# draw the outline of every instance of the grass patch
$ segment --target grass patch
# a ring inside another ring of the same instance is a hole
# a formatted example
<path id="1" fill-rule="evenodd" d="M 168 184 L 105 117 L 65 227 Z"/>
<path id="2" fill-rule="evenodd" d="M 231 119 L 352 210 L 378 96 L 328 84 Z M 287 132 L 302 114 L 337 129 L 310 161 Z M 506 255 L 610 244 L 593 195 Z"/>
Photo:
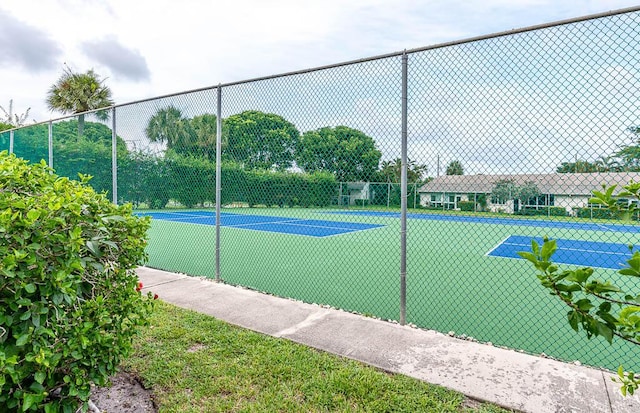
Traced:
<path id="1" fill-rule="evenodd" d="M 124 368 L 139 376 L 147 387 L 151 388 L 161 412 L 225 412 L 229 411 L 274 412 L 302 411 L 311 412 L 343 411 L 388 412 L 504 412 L 505 410 L 486 404 L 471 408 L 462 394 L 400 375 L 389 374 L 357 362 L 325 353 L 285 340 L 263 335 L 233 326 L 208 316 L 159 302 L 150 325 L 136 338 L 134 355 L 125 361 Z"/>

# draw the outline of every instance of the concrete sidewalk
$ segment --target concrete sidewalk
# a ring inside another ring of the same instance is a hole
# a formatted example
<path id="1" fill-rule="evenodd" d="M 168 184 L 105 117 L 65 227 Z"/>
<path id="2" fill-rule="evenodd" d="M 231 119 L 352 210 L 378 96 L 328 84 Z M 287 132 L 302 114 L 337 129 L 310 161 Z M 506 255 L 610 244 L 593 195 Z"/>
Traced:
<path id="1" fill-rule="evenodd" d="M 412 328 L 336 310 L 276 297 L 203 279 L 142 267 L 137 270 L 146 290 L 159 294 L 161 299 L 172 304 L 207 314 L 235 325 L 273 336 L 285 338 L 305 345 L 360 361 L 385 370 L 403 374 L 461 392 L 473 398 L 526 412 L 640 412 L 640 396 L 622 398 L 616 384 L 610 381 L 611 374 L 596 369 L 565 363 L 450 337 L 436 332 Z"/>

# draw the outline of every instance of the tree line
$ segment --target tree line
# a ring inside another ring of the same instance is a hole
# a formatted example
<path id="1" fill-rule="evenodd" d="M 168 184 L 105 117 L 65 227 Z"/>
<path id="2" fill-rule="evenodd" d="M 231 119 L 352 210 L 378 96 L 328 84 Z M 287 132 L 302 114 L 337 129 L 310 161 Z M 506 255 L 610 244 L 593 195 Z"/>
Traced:
<path id="1" fill-rule="evenodd" d="M 376 146 L 375 140 L 361 131 L 347 126 L 323 127 L 302 133 L 289 121 L 276 114 L 250 110 L 227 117 L 222 122 L 222 162 L 233 162 L 247 170 L 261 170 L 284 171 L 296 167 L 306 173 L 329 172 L 340 182 L 365 181 L 388 182 L 399 182 L 400 159 L 381 162 L 382 153 Z M 217 117 L 212 114 L 204 114 L 188 118 L 174 105 L 159 110 L 150 119 L 145 129 L 145 134 L 150 141 L 166 145 L 167 150 L 178 154 L 214 160 L 216 147 Z M 409 162 L 409 182 L 420 182 L 426 177 L 427 166 Z"/>
<path id="2" fill-rule="evenodd" d="M 591 161 L 577 159 L 573 162 L 564 162 L 559 165 L 556 170 L 559 173 L 583 173 L 606 172 L 640 172 L 640 126 L 632 126 L 626 129 L 633 135 L 632 142 L 610 155 L 602 156 L 595 160 Z"/>

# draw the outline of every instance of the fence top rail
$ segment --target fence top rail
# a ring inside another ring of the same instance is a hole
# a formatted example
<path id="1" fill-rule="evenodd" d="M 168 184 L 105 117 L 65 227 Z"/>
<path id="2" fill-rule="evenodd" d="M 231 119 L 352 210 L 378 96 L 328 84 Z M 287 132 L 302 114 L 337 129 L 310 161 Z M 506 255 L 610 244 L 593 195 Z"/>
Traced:
<path id="1" fill-rule="evenodd" d="M 410 49 L 353 60 L 271 75 L 230 82 L 172 93 L 113 105 L 98 109 L 68 115 L 10 129 L 0 132 L 1 134 L 37 125 L 60 121 L 76 117 L 80 115 L 92 114 L 99 111 L 104 111 L 126 106 L 182 95 L 210 90 L 237 85 L 297 75 L 373 61 L 431 50 L 459 45 L 502 37 L 538 30 L 560 26 L 640 11 L 640 5 L 626 8 L 618 9 L 584 16 L 535 25 L 456 40 L 423 47 Z"/>

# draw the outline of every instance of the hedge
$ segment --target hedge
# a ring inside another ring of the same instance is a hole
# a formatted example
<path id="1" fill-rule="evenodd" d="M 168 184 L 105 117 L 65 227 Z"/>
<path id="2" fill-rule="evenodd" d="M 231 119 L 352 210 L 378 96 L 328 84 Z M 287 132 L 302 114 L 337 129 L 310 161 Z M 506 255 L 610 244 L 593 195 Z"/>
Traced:
<path id="1" fill-rule="evenodd" d="M 567 210 L 563 207 L 556 207 L 553 206 L 549 207 L 541 207 L 537 209 L 532 207 L 525 207 L 520 210 L 516 213 L 519 215 L 534 216 L 567 216 Z"/>
<path id="2" fill-rule="evenodd" d="M 143 202 L 154 208 L 164 208 L 170 198 L 189 208 L 215 203 L 215 188 L 216 172 L 215 164 L 205 159 L 177 154 L 170 152 L 163 158 L 137 153 L 131 153 L 127 160 L 119 164 L 119 196 L 121 200 L 136 204 Z M 221 201 L 223 205 L 239 202 L 254 206 L 258 205 L 283 207 L 304 206 L 327 206 L 338 193 L 336 179 L 331 173 L 317 172 L 311 174 L 257 170 L 245 170 L 240 165 L 230 162 L 224 162 L 221 167 Z"/>
<path id="3" fill-rule="evenodd" d="M 461 211 L 475 211 L 475 203 L 472 201 L 461 201 L 457 203 L 458 206 Z"/>

